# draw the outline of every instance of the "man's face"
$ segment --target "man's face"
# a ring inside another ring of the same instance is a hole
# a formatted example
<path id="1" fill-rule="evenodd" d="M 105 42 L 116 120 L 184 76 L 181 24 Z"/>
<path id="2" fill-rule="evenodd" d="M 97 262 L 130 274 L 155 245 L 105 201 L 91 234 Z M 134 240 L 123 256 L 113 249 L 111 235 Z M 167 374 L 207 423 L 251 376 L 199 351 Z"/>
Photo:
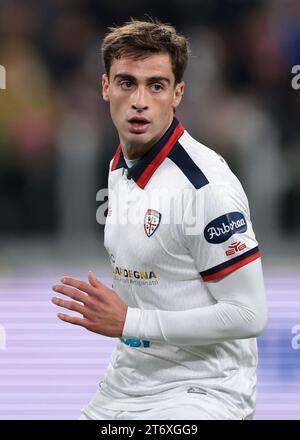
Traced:
<path id="1" fill-rule="evenodd" d="M 135 58 L 131 56 L 127 56 L 114 60 L 110 68 L 109 79 L 105 73 L 102 78 L 103 98 L 110 102 L 110 108 L 111 116 L 119 134 L 121 144 L 127 157 L 132 159 L 138 157 L 149 149 L 163 134 L 171 124 L 174 114 L 173 109 L 179 105 L 184 91 L 184 82 L 175 85 L 175 79 L 172 69 L 170 56 L 166 53 L 159 53 L 140 58 Z"/>

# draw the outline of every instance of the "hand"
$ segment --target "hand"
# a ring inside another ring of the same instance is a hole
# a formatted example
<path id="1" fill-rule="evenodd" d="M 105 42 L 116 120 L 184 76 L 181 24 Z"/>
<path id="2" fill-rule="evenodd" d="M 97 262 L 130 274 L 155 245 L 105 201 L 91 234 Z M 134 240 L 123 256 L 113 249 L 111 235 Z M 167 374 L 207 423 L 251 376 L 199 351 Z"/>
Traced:
<path id="1" fill-rule="evenodd" d="M 71 298 L 76 301 L 67 301 L 57 297 L 52 297 L 52 302 L 57 305 L 72 311 L 78 312 L 83 315 L 83 318 L 76 317 L 60 313 L 57 316 L 63 321 L 84 327 L 90 331 L 111 337 L 121 337 L 126 317 L 127 310 L 127 306 L 120 298 L 117 293 L 103 284 L 94 276 L 92 272 L 88 272 L 88 279 L 90 284 L 80 280 L 70 277 L 65 277 L 61 278 L 62 285 L 56 285 L 52 286 L 52 290 L 63 294 Z"/>

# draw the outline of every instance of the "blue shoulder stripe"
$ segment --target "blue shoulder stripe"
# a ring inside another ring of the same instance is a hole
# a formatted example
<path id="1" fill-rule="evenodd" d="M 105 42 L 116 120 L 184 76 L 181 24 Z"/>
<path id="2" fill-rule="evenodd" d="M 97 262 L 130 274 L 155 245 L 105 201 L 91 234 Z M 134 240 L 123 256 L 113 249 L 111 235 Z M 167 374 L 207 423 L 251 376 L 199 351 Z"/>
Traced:
<path id="1" fill-rule="evenodd" d="M 172 160 L 176 164 L 189 180 L 197 190 L 209 183 L 209 181 L 201 170 L 191 158 L 186 151 L 178 141 L 176 144 L 168 155 L 168 158 Z"/>

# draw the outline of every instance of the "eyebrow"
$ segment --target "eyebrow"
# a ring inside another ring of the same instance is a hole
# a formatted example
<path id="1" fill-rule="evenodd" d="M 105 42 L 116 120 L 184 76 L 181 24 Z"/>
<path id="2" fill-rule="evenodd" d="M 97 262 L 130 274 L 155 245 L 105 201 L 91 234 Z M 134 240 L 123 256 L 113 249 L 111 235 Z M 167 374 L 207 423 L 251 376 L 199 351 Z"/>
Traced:
<path id="1" fill-rule="evenodd" d="M 158 82 L 164 81 L 170 84 L 170 79 L 166 77 L 162 76 L 153 76 L 148 78 L 147 79 L 146 81 L 149 85 L 149 83 Z M 130 74 L 125 72 L 123 73 L 119 73 L 115 75 L 114 80 L 119 79 L 125 79 L 133 81 L 131 82 L 136 82 L 136 78 Z"/>

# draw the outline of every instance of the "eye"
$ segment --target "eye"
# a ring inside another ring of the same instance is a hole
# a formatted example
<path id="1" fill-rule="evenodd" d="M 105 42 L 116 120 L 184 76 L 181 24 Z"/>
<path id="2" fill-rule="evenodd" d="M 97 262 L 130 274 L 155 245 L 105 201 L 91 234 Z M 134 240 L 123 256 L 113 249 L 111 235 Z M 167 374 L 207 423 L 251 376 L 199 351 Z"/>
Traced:
<path id="1" fill-rule="evenodd" d="M 120 87 L 124 90 L 130 90 L 133 85 L 132 81 L 128 80 L 125 80 L 120 82 Z"/>
<path id="2" fill-rule="evenodd" d="M 159 91 L 163 90 L 163 88 L 162 84 L 158 83 L 153 83 L 151 86 L 151 90 L 154 92 L 161 92 Z"/>

